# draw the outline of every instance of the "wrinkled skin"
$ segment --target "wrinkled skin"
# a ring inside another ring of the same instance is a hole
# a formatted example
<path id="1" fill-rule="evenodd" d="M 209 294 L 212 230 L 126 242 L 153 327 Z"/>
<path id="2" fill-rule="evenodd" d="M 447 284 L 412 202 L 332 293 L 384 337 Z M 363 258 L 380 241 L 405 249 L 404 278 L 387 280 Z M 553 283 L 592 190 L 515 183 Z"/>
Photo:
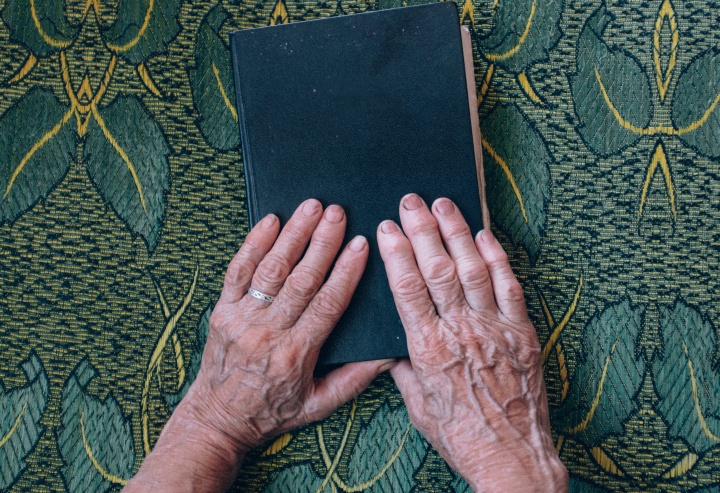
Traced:
<path id="1" fill-rule="evenodd" d="M 347 306 L 364 270 L 369 251 L 366 239 L 358 236 L 340 254 L 328 280 L 324 280 L 341 246 L 346 226 L 346 216 L 340 206 L 329 206 L 324 212 L 319 201 L 310 199 L 300 206 L 281 232 L 278 219 L 272 215 L 265 218 L 249 233 L 242 247 L 228 268 L 221 296 L 211 316 L 209 332 L 198 377 L 164 429 L 152 453 L 147 457 L 138 473 L 128 485 L 125 491 L 224 491 L 235 477 L 243 457 L 250 449 L 287 430 L 325 418 L 341 405 L 359 394 L 379 374 L 395 364 L 394 359 L 347 364 L 318 380 L 312 378 L 320 348 Z M 277 298 L 271 303 L 254 298 L 247 293 L 250 287 Z"/>
<path id="2" fill-rule="evenodd" d="M 392 290 L 408 339 L 410 361 L 401 361 L 391 372 L 403 396 L 412 422 L 453 468 L 460 472 L 476 491 L 567 491 L 567 472 L 559 460 L 551 439 L 548 408 L 540 359 L 540 348 L 535 330 L 527 315 L 522 288 L 511 271 L 507 255 L 490 231 L 484 231 L 474 240 L 459 210 L 448 199 L 438 199 L 430 211 L 419 196 L 412 194 L 403 199 L 399 210 L 404 233 L 391 221 L 382 222 L 378 230 L 378 241 Z"/>
<path id="3" fill-rule="evenodd" d="M 355 238 L 340 254 L 327 281 L 326 276 L 342 244 L 346 218 L 341 208 L 332 205 L 323 211 L 319 201 L 304 201 L 280 233 L 278 218 L 269 215 L 249 233 L 242 247 L 228 268 L 222 293 L 211 317 L 210 329 L 198 377 L 166 425 L 153 450 L 124 491 L 222 491 L 230 487 L 248 450 L 287 430 L 323 418 L 362 391 L 380 372 L 390 369 L 405 401 L 412 421 L 443 457 L 478 491 L 567 491 L 567 472 L 558 459 L 551 438 L 537 336 L 527 316 L 522 290 L 509 268 L 507 256 L 490 232 L 483 232 L 474 241 L 461 214 L 447 198 L 436 201 L 431 212 L 416 194 L 404 197 L 400 213 L 403 230 L 389 220 L 379 225 L 378 242 L 395 300 L 409 339 L 410 361 L 383 360 L 348 364 L 318 380 L 312 377 L 319 350 L 349 302 L 367 261 L 368 246 L 364 237 Z M 250 287 L 277 298 L 271 303 L 248 296 Z"/>

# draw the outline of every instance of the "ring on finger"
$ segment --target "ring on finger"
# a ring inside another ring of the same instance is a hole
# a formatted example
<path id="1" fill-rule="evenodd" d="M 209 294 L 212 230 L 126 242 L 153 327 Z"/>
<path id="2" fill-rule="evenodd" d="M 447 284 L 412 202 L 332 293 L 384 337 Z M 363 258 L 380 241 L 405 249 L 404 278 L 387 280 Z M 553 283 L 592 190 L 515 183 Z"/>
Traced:
<path id="1" fill-rule="evenodd" d="M 251 296 L 255 298 L 266 302 L 271 303 L 275 300 L 275 296 L 272 296 L 261 292 L 252 288 L 249 288 L 248 293 Z"/>

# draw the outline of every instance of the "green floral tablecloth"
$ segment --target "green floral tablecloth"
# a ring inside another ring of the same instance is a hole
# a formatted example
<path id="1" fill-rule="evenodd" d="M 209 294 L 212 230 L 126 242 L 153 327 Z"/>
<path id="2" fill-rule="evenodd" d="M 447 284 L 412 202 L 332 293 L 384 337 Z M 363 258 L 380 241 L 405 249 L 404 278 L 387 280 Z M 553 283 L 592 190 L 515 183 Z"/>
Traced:
<path id="1" fill-rule="evenodd" d="M 210 311 L 219 294 L 224 268 L 247 232 L 243 175 L 227 41 L 229 30 L 400 6 L 399 1 L 307 0 L 0 0 L 0 421 L 0 489 L 14 491 L 117 491 L 138 467 L 197 370 Z M 716 327 L 720 322 L 720 28 L 720 5 L 713 0 L 459 0 L 460 21 L 471 28 L 493 224 L 521 278 L 542 345 L 556 445 L 572 476 L 572 491 L 720 491 L 720 370 Z M 252 454 L 236 486 L 238 491 L 281 492 L 462 492 L 470 490 L 411 427 L 394 383 L 384 375 L 364 394 L 324 422 L 287 434 Z"/>

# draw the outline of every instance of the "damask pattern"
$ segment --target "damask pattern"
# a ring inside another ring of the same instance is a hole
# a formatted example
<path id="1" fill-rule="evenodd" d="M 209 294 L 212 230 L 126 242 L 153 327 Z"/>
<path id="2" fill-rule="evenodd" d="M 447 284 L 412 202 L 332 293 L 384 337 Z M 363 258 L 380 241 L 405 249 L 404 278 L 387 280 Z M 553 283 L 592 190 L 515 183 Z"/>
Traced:
<path id="1" fill-rule="evenodd" d="M 0 0 L 0 315 L 0 489 L 11 491 L 118 491 L 135 472 L 197 373 L 209 320 L 226 265 L 247 233 L 243 173 L 227 39 L 232 30 L 422 3 L 427 0 L 203 0 L 195 2 L 176 0 Z M 540 337 L 556 447 L 571 473 L 571 491 L 720 491 L 720 372 L 718 368 L 720 225 L 718 160 L 720 155 L 720 13 L 713 1 L 457 0 L 461 23 L 471 28 L 491 217 L 525 289 L 529 309 Z M 382 376 L 365 393 L 323 422 L 288 433 L 250 454 L 235 491 L 399 492 L 465 492 L 471 490 L 410 425 L 399 394 L 388 376 Z"/>

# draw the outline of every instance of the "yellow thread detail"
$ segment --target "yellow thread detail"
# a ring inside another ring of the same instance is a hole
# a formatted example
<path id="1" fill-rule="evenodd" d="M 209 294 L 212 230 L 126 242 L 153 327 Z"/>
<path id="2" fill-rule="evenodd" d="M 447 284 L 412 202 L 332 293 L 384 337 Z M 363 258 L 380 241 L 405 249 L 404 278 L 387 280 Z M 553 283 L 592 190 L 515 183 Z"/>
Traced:
<path id="1" fill-rule="evenodd" d="M 348 419 L 339 448 L 331 464 L 329 456 L 327 452 L 324 441 L 322 425 L 317 425 L 317 430 L 321 451 L 325 465 L 328 469 L 326 476 L 323 482 L 316 491 L 316 493 L 320 493 L 325 487 L 333 476 L 346 445 L 350 430 L 354 421 L 354 418 L 357 407 L 357 398 L 352 401 L 350 412 Z"/>
<path id="2" fill-rule="evenodd" d="M 561 402 L 563 402 L 567 396 L 569 388 L 568 372 L 564 355 L 562 345 L 563 344 L 559 343 L 555 345 L 556 351 L 556 355 L 558 360 L 558 364 L 560 369 L 560 376 L 562 388 L 561 389 Z"/>
<path id="3" fill-rule="evenodd" d="M 575 427 L 571 428 L 568 432 L 573 434 L 584 431 L 592 420 L 599 404 L 611 358 L 617 343 L 614 343 L 606 359 L 596 394 L 589 411 L 587 415 L 583 421 Z"/>
<path id="4" fill-rule="evenodd" d="M 185 380 L 185 368 L 184 357 L 182 351 L 181 343 L 177 334 L 177 332 L 173 332 L 172 337 L 172 341 L 175 357 L 175 362 L 178 374 L 177 390 L 180 390 Z M 156 290 L 165 319 L 170 318 L 171 313 L 163 292 L 160 286 L 152 275 L 150 275 L 151 280 Z"/>
<path id="5" fill-rule="evenodd" d="M 119 52 L 123 52 L 129 50 L 137 44 L 144 34 L 149 24 L 152 17 L 152 13 L 154 6 L 154 0 L 149 0 L 149 4 L 144 19 L 143 23 L 139 30 L 137 35 L 134 38 L 124 45 L 120 45 L 108 44 L 108 48 L 114 51 Z"/>
<path id="6" fill-rule="evenodd" d="M 141 182 L 140 181 L 135 168 L 129 157 L 125 151 L 110 132 L 95 106 L 92 106 L 92 113 L 101 129 L 105 137 L 120 156 L 128 168 L 131 174 L 140 198 L 141 204 L 145 212 L 147 212 L 147 206 Z"/>
<path id="7" fill-rule="evenodd" d="M 157 97 L 162 98 L 163 96 L 159 89 L 157 87 L 148 71 L 146 66 L 144 62 L 137 66 L 137 71 L 142 81 L 149 90 Z"/>
<path id="8" fill-rule="evenodd" d="M 283 24 L 289 22 L 288 13 L 285 4 L 283 0 L 278 0 L 271 14 L 270 19 L 270 25 Z"/>
<path id="9" fill-rule="evenodd" d="M 84 424 L 84 413 L 81 409 L 80 418 L 80 426 L 83 443 L 85 451 L 94 467 L 101 475 L 104 479 L 114 484 L 122 485 L 123 487 L 129 481 L 106 471 L 95 457 L 87 440 Z"/>
<path id="10" fill-rule="evenodd" d="M 502 157 L 501 158 L 491 145 L 483 137 L 482 144 L 488 153 L 496 162 L 504 172 L 514 192 L 519 203 L 522 214 L 525 222 L 528 222 L 528 218 L 521 193 L 507 164 Z"/>
<path id="11" fill-rule="evenodd" d="M 687 364 L 690 374 L 692 394 L 696 411 L 701 429 L 702 429 L 706 437 L 715 442 L 720 442 L 720 438 L 713 434 L 706 423 L 699 400 L 698 389 L 696 378 L 695 378 L 693 365 L 685 341 L 682 341 L 683 348 L 687 359 Z"/>
<path id="12" fill-rule="evenodd" d="M 150 389 L 153 374 L 157 368 L 166 345 L 176 327 L 179 320 L 190 303 L 193 297 L 199 273 L 199 263 L 196 267 L 192 283 L 181 305 L 173 316 L 167 320 L 166 326 L 160 336 L 151 356 L 147 369 L 142 393 L 140 411 L 142 426 L 143 444 L 146 455 L 151 452 L 151 448 L 149 438 L 149 416 L 147 408 L 149 399 Z"/>
<path id="13" fill-rule="evenodd" d="M 572 302 L 568 308 L 562 320 L 555 327 L 551 327 L 552 331 L 547 343 L 545 345 L 542 352 L 541 359 L 543 366 L 546 364 L 549 354 L 553 347 L 557 342 L 562 332 L 572 316 L 577 306 L 583 285 L 583 276 L 581 273 L 578 283 Z M 547 310 L 547 314 L 549 315 L 549 311 L 546 306 L 544 309 Z M 542 301 L 544 305 L 544 299 Z"/>
<path id="14" fill-rule="evenodd" d="M 668 194 L 668 197 L 674 219 L 677 219 L 677 213 L 675 203 L 675 198 L 674 187 L 666 155 L 664 151 L 663 145 L 659 142 L 656 147 L 652 160 L 647 172 L 641 195 L 638 217 L 641 218 L 643 213 L 643 209 L 648 191 L 653 177 L 659 164 L 663 173 Z"/>
<path id="15" fill-rule="evenodd" d="M 234 106 L 227 95 L 224 89 L 222 82 L 220 78 L 219 70 L 213 62 L 212 66 L 213 72 L 223 100 L 225 104 L 230 111 L 234 119 L 238 121 L 238 115 L 236 110 Z"/>
<path id="16" fill-rule="evenodd" d="M 98 105 L 101 99 L 105 93 L 109 85 L 111 79 L 114 72 L 117 60 L 117 56 L 113 55 L 110 60 L 100 84 L 96 93 L 92 98 L 92 105 Z"/>
<path id="17" fill-rule="evenodd" d="M 61 41 L 53 39 L 52 37 L 45 32 L 40 22 L 35 4 L 35 0 L 30 0 L 30 5 L 31 15 L 36 28 L 43 39 L 46 43 L 53 47 L 62 49 L 68 47 L 71 43 L 71 41 Z"/>
<path id="18" fill-rule="evenodd" d="M 481 89 L 477 96 L 478 108 L 482 103 L 489 90 L 494 73 L 495 64 L 490 64 L 482 84 Z"/>
<path id="19" fill-rule="evenodd" d="M 286 447 L 290 442 L 293 436 L 289 433 L 285 433 L 273 442 L 261 455 L 261 457 L 266 457 L 274 455 L 278 453 Z"/>
<path id="20" fill-rule="evenodd" d="M 5 436 L 0 439 L 0 448 L 2 448 L 9 440 L 16 431 L 27 408 L 27 401 L 23 405 L 21 410 L 10 429 L 8 431 Z"/>
<path id="21" fill-rule="evenodd" d="M 475 26 L 474 11 L 474 6 L 472 0 L 465 0 L 460 18 L 460 24 L 462 25 L 466 17 L 469 18 L 471 26 L 473 27 Z"/>
<path id="22" fill-rule="evenodd" d="M 663 478 L 668 479 L 676 478 L 685 474 L 693 467 L 699 458 L 695 453 L 689 452 L 679 461 L 674 465 L 674 467 L 664 474 L 663 473 Z"/>
<path id="23" fill-rule="evenodd" d="M 610 473 L 622 477 L 626 475 L 619 468 L 615 462 L 607 455 L 601 447 L 597 446 L 591 449 L 591 453 L 601 468 Z"/>
<path id="24" fill-rule="evenodd" d="M 25 166 L 36 152 L 58 133 L 64 125 L 74 114 L 75 108 L 71 107 L 69 111 L 62 117 L 60 121 L 37 142 L 36 142 L 21 160 L 13 172 L 2 198 L 3 200 L 7 198 L 17 178 Z"/>
<path id="25" fill-rule="evenodd" d="M 10 84 L 18 82 L 25 78 L 35 66 L 37 64 L 38 60 L 36 56 L 30 53 L 26 61 L 20 69 L 8 82 Z"/>
<path id="26" fill-rule="evenodd" d="M 565 439 L 564 435 L 559 435 L 557 441 L 555 445 L 556 451 L 559 455 L 560 453 Z"/>
<path id="27" fill-rule="evenodd" d="M 411 430 L 411 425 L 409 422 L 398 447 L 385 465 L 377 475 L 367 481 L 354 486 L 349 486 L 341 480 L 341 478 L 335 473 L 333 473 L 333 479 L 344 492 L 349 493 L 355 493 L 364 491 L 370 488 L 385 475 L 394 462 L 400 455 Z"/>
<path id="28" fill-rule="evenodd" d="M 653 54 L 656 73 L 656 81 L 661 100 L 664 101 L 672 76 L 676 64 L 679 41 L 679 32 L 675 13 L 670 0 L 665 0 L 659 11 L 655 26 L 653 38 L 654 46 Z M 672 37 L 670 55 L 668 62 L 667 70 L 663 72 L 660 58 L 661 42 L 660 37 L 665 18 L 668 19 Z"/>
<path id="29" fill-rule="evenodd" d="M 494 62 L 501 61 L 509 58 L 516 54 L 524 43 L 527 37 L 532 26 L 533 19 L 536 11 L 536 3 L 537 2 L 533 1 L 528 19 L 523 33 L 519 39 L 517 44 L 512 48 L 506 52 L 501 54 L 486 54 L 485 57 L 490 60 Z"/>
<path id="30" fill-rule="evenodd" d="M 661 125 L 645 128 L 641 128 L 636 126 L 624 119 L 610 99 L 596 67 L 595 70 L 595 75 L 605 102 L 620 126 L 634 133 L 641 135 L 654 135 L 661 134 L 677 136 L 686 134 L 696 130 L 704 125 L 707 121 L 720 102 L 720 92 L 716 97 L 709 107 L 700 119 L 685 127 L 678 129 Z"/>
<path id="31" fill-rule="evenodd" d="M 518 76 L 518 81 L 522 89 L 525 93 L 530 99 L 532 101 L 537 104 L 543 104 L 543 102 L 537 94 L 531 84 L 529 80 L 525 71 L 522 71 Z"/>

